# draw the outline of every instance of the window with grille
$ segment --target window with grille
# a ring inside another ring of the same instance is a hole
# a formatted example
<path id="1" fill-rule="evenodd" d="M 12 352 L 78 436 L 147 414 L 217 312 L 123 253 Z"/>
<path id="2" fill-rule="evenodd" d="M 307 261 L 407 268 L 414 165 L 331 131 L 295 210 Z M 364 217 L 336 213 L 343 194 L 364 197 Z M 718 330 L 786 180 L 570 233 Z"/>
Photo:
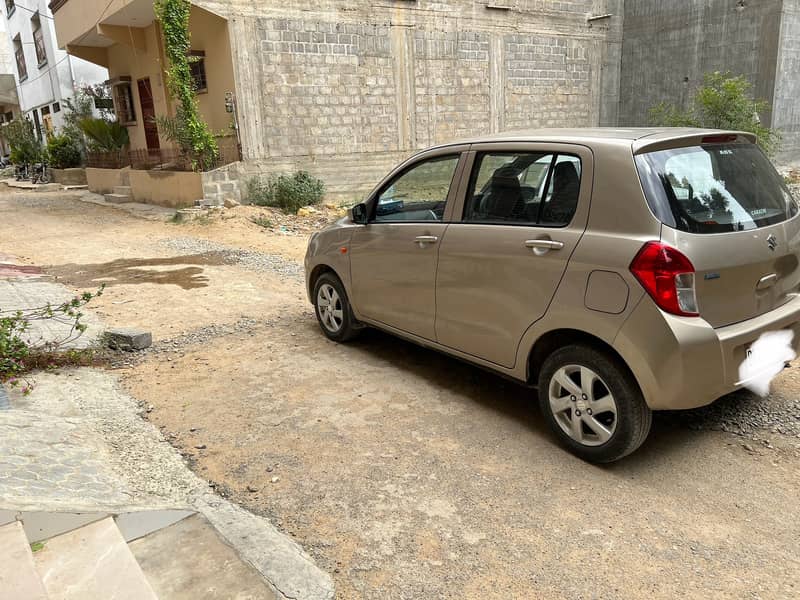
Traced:
<path id="1" fill-rule="evenodd" d="M 47 63 L 47 57 L 45 43 L 39 13 L 35 13 L 31 19 L 31 23 L 33 32 L 34 45 L 37 59 L 38 66 L 41 67 Z"/>
<path id="2" fill-rule="evenodd" d="M 190 69 L 193 81 L 193 87 L 196 93 L 200 93 L 207 92 L 207 80 L 205 66 L 205 51 L 190 51 L 189 56 Z"/>
<path id="3" fill-rule="evenodd" d="M 131 123 L 136 121 L 131 83 L 128 81 L 122 81 L 113 85 L 113 95 L 114 105 L 118 121 L 121 123 Z"/>
<path id="4" fill-rule="evenodd" d="M 13 40 L 14 51 L 17 67 L 20 82 L 26 80 L 28 76 L 23 47 L 19 33 Z"/>

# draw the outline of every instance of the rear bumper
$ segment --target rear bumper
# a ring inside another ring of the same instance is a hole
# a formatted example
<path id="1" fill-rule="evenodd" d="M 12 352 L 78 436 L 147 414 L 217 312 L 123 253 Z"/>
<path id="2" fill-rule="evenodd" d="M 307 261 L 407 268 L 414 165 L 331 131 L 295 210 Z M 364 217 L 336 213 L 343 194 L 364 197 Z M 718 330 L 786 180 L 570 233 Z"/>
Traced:
<path id="1" fill-rule="evenodd" d="M 639 382 L 648 405 L 656 410 L 690 409 L 706 405 L 718 398 L 739 388 L 739 367 L 746 357 L 746 349 L 764 332 L 791 329 L 795 334 L 793 344 L 796 351 L 800 345 L 800 296 L 774 310 L 749 320 L 725 327 L 715 329 L 702 319 L 673 316 L 660 311 L 648 297 L 644 297 L 618 334 L 614 346 L 623 356 Z"/>

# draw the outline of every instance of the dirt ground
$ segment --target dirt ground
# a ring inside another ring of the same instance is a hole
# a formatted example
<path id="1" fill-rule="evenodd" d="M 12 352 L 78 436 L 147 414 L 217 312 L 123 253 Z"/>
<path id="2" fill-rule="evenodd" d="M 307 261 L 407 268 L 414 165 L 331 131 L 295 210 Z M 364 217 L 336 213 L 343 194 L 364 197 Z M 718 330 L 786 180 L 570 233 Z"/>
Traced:
<path id="1" fill-rule="evenodd" d="M 238 207 L 206 223 L 178 224 L 149 221 L 57 194 L 23 194 L 0 191 L 0 253 L 15 255 L 77 289 L 93 289 L 104 280 L 109 288 L 94 306 L 108 325 L 142 327 L 152 331 L 156 347 L 118 372 L 131 394 L 154 409 L 146 415 L 183 450 L 193 468 L 238 503 L 273 520 L 333 575 L 340 598 L 796 598 L 800 593 L 800 522 L 794 514 L 800 486 L 800 438 L 759 429 L 744 436 L 713 430 L 714 411 L 695 411 L 701 431 L 687 418 L 657 417 L 649 440 L 635 455 L 608 467 L 589 466 L 557 447 L 533 404 L 533 392 L 470 366 L 372 330 L 347 347 L 333 344 L 320 334 L 305 296 L 300 268 L 308 231 L 322 219 L 302 221 L 293 231 L 262 227 L 250 221 L 261 209 Z M 800 374 L 794 366 L 776 380 L 772 402 L 800 396 Z M 739 404 L 763 402 L 747 396 Z"/>

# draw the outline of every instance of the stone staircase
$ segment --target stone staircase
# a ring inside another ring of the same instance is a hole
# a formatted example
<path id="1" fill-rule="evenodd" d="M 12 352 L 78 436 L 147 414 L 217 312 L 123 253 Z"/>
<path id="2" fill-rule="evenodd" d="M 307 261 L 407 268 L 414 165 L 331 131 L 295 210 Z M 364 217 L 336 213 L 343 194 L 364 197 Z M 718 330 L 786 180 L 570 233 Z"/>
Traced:
<path id="1" fill-rule="evenodd" d="M 275 599 L 275 593 L 252 567 L 239 559 L 234 550 L 220 539 L 211 525 L 199 514 L 183 511 L 155 511 L 150 514 L 105 515 L 101 514 L 31 515 L 31 519 L 13 520 L 0 527 L 0 600 L 192 600 L 202 598 Z M 76 528 L 45 539 L 37 539 L 71 524 L 85 523 Z"/>
<path id="2" fill-rule="evenodd" d="M 104 197 L 107 202 L 115 203 L 117 204 L 134 202 L 135 200 L 132 195 L 130 186 L 115 186 L 113 189 L 113 193 L 104 194 Z"/>

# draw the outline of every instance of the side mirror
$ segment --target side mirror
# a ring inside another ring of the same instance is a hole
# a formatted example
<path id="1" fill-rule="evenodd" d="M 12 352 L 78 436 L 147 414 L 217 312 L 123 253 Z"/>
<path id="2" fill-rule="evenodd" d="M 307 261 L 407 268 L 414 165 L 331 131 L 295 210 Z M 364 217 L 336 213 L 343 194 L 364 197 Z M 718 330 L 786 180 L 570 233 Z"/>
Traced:
<path id="1" fill-rule="evenodd" d="M 351 209 L 351 213 L 352 221 L 357 224 L 367 224 L 367 207 L 365 203 L 361 203 L 356 205 Z"/>

